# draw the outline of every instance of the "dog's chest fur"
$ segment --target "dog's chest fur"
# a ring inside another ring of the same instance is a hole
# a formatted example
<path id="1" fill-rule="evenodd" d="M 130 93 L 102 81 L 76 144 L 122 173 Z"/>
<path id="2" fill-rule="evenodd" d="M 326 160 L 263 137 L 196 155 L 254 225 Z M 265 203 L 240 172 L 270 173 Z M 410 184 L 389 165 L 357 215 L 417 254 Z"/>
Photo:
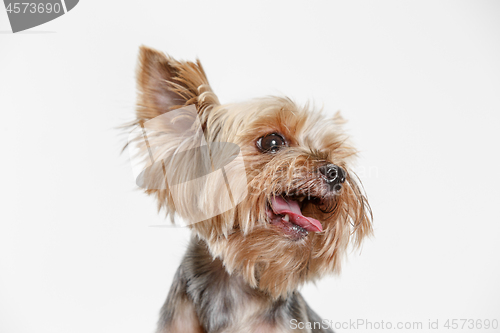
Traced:
<path id="1" fill-rule="evenodd" d="M 174 332 L 199 333 L 225 332 L 272 333 L 299 332 L 330 332 L 325 330 L 292 329 L 291 322 L 294 318 L 298 322 L 321 322 L 321 319 L 308 307 L 299 292 L 295 292 L 285 299 L 272 300 L 261 292 L 251 288 L 239 277 L 229 275 L 225 270 L 220 260 L 211 257 L 204 243 L 193 238 L 181 265 L 178 270 L 166 301 L 161 311 L 158 333 Z"/>

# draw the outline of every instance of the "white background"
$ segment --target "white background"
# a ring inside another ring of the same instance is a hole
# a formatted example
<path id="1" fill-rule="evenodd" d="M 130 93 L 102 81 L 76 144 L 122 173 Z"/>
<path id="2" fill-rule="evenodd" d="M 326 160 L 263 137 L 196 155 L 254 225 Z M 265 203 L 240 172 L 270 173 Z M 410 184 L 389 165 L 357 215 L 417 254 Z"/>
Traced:
<path id="1" fill-rule="evenodd" d="M 253 1 L 249 3 L 200 1 L 82 1 L 68 14 L 24 33 L 10 34 L 6 12 L 0 8 L 0 106 L 1 174 L 0 222 L 0 333 L 153 332 L 158 314 L 190 236 L 187 229 L 149 227 L 167 222 L 157 214 L 154 201 L 136 189 L 127 155 L 119 152 L 127 137 L 114 128 L 132 119 L 135 100 L 134 72 L 139 44 L 152 46 L 181 59 L 200 58 L 222 103 L 271 94 L 285 94 L 302 103 L 310 99 L 330 113 L 340 109 L 349 121 L 347 127 L 361 153 L 358 168 L 374 212 L 375 237 L 365 243 L 361 254 L 351 254 L 342 274 L 302 288 L 305 298 L 322 317 L 339 322 L 361 319 L 377 322 L 421 321 L 425 330 L 429 320 L 438 320 L 441 328 L 446 319 L 500 319 L 500 219 L 498 215 L 500 175 L 499 151 L 500 99 L 500 1 L 470 1 L 296 2 Z M 337 329 L 341 332 L 370 331 L 361 329 Z"/>

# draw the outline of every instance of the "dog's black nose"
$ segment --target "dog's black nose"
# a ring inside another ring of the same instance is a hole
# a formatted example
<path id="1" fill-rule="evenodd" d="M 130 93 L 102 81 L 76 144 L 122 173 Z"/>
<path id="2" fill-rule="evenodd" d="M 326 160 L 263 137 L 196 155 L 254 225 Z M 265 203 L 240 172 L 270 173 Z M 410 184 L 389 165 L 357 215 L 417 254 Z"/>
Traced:
<path id="1" fill-rule="evenodd" d="M 324 177 L 326 182 L 331 185 L 335 185 L 340 184 L 345 182 L 346 173 L 345 172 L 342 168 L 336 165 L 332 164 L 329 164 L 319 167 L 319 170 Z"/>

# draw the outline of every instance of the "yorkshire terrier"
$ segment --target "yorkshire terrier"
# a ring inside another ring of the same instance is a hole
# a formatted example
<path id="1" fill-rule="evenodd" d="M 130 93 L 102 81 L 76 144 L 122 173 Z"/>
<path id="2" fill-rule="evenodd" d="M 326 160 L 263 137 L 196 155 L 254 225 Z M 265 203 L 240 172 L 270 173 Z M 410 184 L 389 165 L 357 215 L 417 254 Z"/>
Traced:
<path id="1" fill-rule="evenodd" d="M 333 117 L 328 117 L 306 105 L 301 107 L 285 97 L 266 97 L 241 103 L 221 104 L 211 88 L 200 62 L 178 61 L 153 49 L 141 46 L 137 71 L 138 105 L 129 144 L 134 149 L 131 156 L 145 165 L 137 175 L 137 184 L 157 200 L 159 209 L 164 209 L 170 217 L 177 216 L 192 230 L 193 236 L 161 311 L 157 332 L 207 333 L 224 332 L 270 333 L 275 332 L 333 332 L 309 306 L 297 289 L 306 282 L 314 281 L 328 273 L 338 273 L 344 256 L 352 244 L 354 248 L 359 246 L 364 238 L 372 233 L 371 211 L 358 179 L 349 166 L 356 153 L 342 129 L 344 121 L 338 113 Z M 293 327 L 292 322 L 304 324 Z"/>

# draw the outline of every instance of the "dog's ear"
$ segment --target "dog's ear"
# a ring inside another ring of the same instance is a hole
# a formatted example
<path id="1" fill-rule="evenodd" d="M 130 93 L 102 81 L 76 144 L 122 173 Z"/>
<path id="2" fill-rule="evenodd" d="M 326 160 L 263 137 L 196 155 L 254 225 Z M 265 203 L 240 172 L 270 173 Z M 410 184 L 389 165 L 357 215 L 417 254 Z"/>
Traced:
<path id="1" fill-rule="evenodd" d="M 195 105 L 200 115 L 215 105 L 219 104 L 217 97 L 212 91 L 200 62 L 197 59 L 196 63 L 183 61 L 178 61 L 168 56 L 163 53 L 147 47 L 140 47 L 139 60 L 137 70 L 137 83 L 139 94 L 138 99 L 137 118 L 137 122 L 140 123 L 156 117 L 168 111 L 187 105 Z"/>

